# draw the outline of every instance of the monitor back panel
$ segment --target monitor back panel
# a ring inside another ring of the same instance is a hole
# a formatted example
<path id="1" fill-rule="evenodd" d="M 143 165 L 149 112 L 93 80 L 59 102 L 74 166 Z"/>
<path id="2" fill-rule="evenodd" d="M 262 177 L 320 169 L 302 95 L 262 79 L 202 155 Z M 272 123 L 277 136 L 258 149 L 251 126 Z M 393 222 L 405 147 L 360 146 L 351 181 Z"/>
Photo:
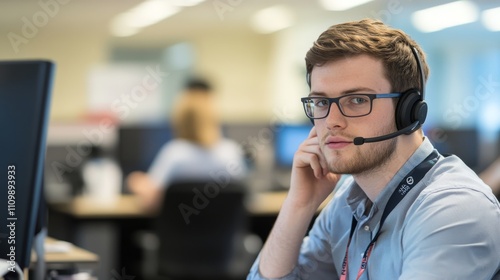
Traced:
<path id="1" fill-rule="evenodd" d="M 0 63 L 0 180 L 2 187 L 0 191 L 0 258 L 17 262 L 23 269 L 29 265 L 32 241 L 35 231 L 42 192 L 42 180 L 46 133 L 49 111 L 49 101 L 53 69 L 53 63 L 46 61 L 5 61 Z"/>

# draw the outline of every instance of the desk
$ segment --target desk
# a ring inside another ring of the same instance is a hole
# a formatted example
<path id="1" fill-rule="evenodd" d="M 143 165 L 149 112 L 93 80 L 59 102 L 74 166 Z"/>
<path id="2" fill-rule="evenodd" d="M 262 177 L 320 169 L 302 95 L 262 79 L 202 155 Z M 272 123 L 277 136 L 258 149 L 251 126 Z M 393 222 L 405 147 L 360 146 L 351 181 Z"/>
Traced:
<path id="1" fill-rule="evenodd" d="M 66 252 L 49 252 L 51 251 L 45 253 L 45 261 L 48 265 L 51 264 L 97 264 L 100 258 L 95 254 L 91 252 L 78 247 L 70 243 L 69 250 Z M 53 244 L 59 241 L 55 239 L 47 236 L 45 243 L 48 244 Z"/>
<path id="2" fill-rule="evenodd" d="M 53 269 L 73 267 L 78 266 L 97 266 L 99 259 L 98 255 L 91 252 L 78 247 L 72 244 L 68 244 L 68 250 L 60 252 L 45 252 L 45 262 L 48 269 Z M 55 244 L 59 240 L 49 237 L 47 237 L 45 241 L 46 244 Z M 34 266 L 37 262 L 35 254 L 33 252 L 31 265 Z"/>
<path id="3" fill-rule="evenodd" d="M 129 220 L 143 219 L 146 220 L 149 216 L 141 210 L 137 197 L 130 195 L 121 196 L 113 203 L 105 204 L 96 202 L 93 198 L 84 196 L 76 197 L 66 202 L 60 203 L 51 203 L 48 205 L 49 211 L 49 234 L 65 240 L 69 240 L 79 246 L 97 253 L 100 257 L 99 266 L 96 270 L 96 275 L 98 279 L 108 279 L 112 278 L 111 271 L 120 271 L 121 267 L 119 261 L 121 256 L 122 238 L 122 226 L 130 224 Z"/>
<path id="4" fill-rule="evenodd" d="M 123 244 L 120 240 L 132 240 L 123 236 L 133 234 L 130 229 L 134 223 L 154 217 L 141 209 L 138 197 L 131 195 L 122 195 L 113 203 L 104 204 L 95 202 L 91 197 L 81 196 L 64 203 L 51 203 L 49 206 L 52 210 L 65 215 L 74 220 L 78 221 L 73 227 L 76 233 L 74 240 L 78 245 L 98 253 L 101 258 L 100 265 L 98 272 L 99 279 L 109 278 L 110 271 L 124 265 L 118 259 L 122 256 L 135 255 L 129 251 L 123 252 L 125 246 L 131 246 L 127 243 Z M 287 195 L 286 191 L 279 192 L 268 192 L 254 193 L 249 196 L 247 207 L 251 217 L 254 232 L 264 239 L 268 234 Z M 331 198 L 330 196 L 320 207 L 321 210 Z"/>
<path id="5" fill-rule="evenodd" d="M 115 201 L 107 203 L 96 202 L 92 197 L 86 196 L 78 196 L 66 202 L 51 203 L 51 207 L 55 210 L 62 213 L 67 214 L 76 218 L 95 219 L 104 218 L 102 219 L 111 218 L 138 218 L 151 216 L 151 214 L 146 213 L 141 209 L 138 197 L 131 195 L 120 195 Z"/>
<path id="6" fill-rule="evenodd" d="M 287 196 L 287 191 L 281 191 L 279 192 L 264 192 L 252 194 L 250 198 L 249 202 L 247 206 L 250 214 L 255 216 L 264 215 L 277 215 L 279 212 L 283 203 Z M 318 212 L 324 208 L 331 199 L 333 195 L 329 195 L 325 200 L 318 209 Z"/>
<path id="7" fill-rule="evenodd" d="M 85 196 L 76 197 L 67 202 L 51 204 L 53 209 L 62 213 L 67 214 L 76 218 L 84 219 L 131 218 L 152 217 L 152 214 L 144 212 L 141 208 L 138 197 L 131 195 L 120 195 L 114 202 L 106 204 L 96 203 L 91 197 Z M 251 194 L 247 206 L 250 215 L 277 215 L 287 195 L 286 191 L 278 192 L 263 192 Z M 331 198 L 331 194 L 321 205 L 318 210 L 323 209 Z"/>

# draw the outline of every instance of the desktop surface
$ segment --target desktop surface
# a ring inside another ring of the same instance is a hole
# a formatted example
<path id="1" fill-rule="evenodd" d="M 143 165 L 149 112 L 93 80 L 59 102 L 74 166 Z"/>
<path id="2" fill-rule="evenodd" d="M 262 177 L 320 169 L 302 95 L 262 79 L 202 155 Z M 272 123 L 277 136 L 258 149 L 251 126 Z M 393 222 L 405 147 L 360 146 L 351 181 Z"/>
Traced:
<path id="1" fill-rule="evenodd" d="M 65 202 L 52 203 L 51 208 L 58 212 L 66 214 L 79 219 L 111 219 L 142 218 L 149 218 L 154 216 L 152 212 L 147 212 L 140 207 L 139 197 L 133 195 L 125 194 L 117 197 L 115 201 L 109 204 L 96 204 L 92 197 L 88 196 L 78 196 L 69 201 Z M 280 191 L 270 191 L 256 192 L 251 194 L 246 205 L 250 215 L 258 216 L 263 215 L 277 215 L 288 192 L 284 190 Z M 331 198 L 331 196 L 318 208 L 322 209 Z"/>

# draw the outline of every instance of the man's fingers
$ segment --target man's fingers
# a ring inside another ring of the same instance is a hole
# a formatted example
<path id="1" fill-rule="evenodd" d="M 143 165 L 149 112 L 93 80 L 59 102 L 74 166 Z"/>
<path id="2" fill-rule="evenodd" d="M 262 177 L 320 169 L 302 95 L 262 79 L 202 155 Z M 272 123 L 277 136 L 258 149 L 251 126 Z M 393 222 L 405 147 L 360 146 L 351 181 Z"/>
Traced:
<path id="1" fill-rule="evenodd" d="M 313 126 L 310 131 L 309 134 L 308 138 L 316 137 L 317 135 L 316 127 L 314 126 Z"/>
<path id="2" fill-rule="evenodd" d="M 317 161 L 321 168 L 321 172 L 322 174 L 326 174 L 328 169 L 326 161 L 320 150 L 318 145 L 303 145 L 299 151 L 299 153 L 303 153 L 315 155 L 315 157 L 311 157 L 307 159 L 309 159 L 309 163 L 310 165 L 312 160 L 313 160 Z"/>

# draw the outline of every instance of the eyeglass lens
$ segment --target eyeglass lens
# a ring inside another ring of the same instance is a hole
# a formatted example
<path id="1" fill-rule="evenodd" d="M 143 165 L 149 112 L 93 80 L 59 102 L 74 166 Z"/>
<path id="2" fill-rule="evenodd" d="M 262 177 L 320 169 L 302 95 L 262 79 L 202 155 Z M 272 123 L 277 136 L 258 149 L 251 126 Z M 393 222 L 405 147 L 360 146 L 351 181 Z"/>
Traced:
<path id="1" fill-rule="evenodd" d="M 332 98 L 312 97 L 307 99 L 304 103 L 305 110 L 308 117 L 313 118 L 322 118 L 326 117 L 329 113 L 331 106 L 332 102 L 337 104 L 342 114 L 348 117 L 354 117 L 366 115 L 370 113 L 371 109 L 371 99 L 366 95 L 348 95 L 337 98 Z"/>

